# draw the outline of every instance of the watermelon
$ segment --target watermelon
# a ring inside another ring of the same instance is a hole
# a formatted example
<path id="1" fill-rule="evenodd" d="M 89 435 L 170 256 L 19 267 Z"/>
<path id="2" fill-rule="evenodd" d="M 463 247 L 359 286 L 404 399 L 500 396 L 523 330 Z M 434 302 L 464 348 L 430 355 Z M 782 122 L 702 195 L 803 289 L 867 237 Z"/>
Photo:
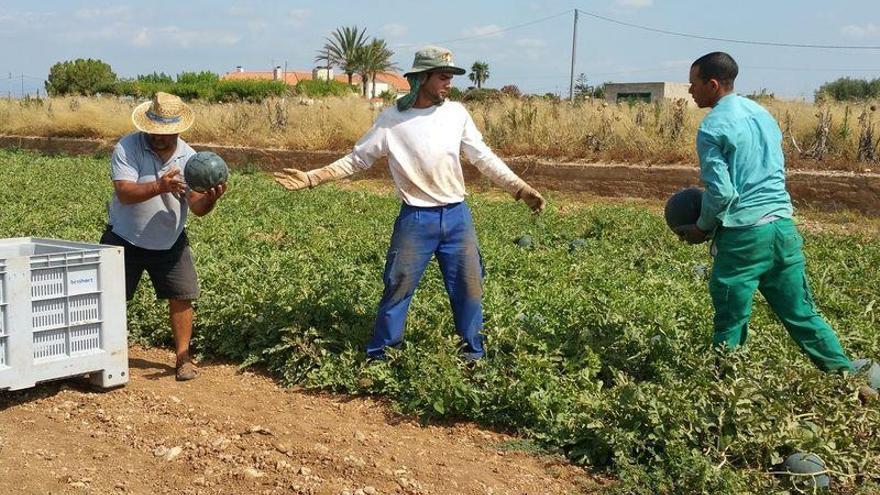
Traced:
<path id="1" fill-rule="evenodd" d="M 809 494 L 818 489 L 825 489 L 829 487 L 830 481 L 830 477 L 824 472 L 826 469 L 825 463 L 816 455 L 811 453 L 796 453 L 787 457 L 783 463 L 783 468 L 788 474 L 790 484 L 794 487 L 801 490 L 810 490 Z"/>
<path id="2" fill-rule="evenodd" d="M 520 248 L 527 249 L 531 248 L 533 244 L 533 240 L 531 236 L 527 235 L 522 235 L 515 240 L 515 244 Z"/>
<path id="3" fill-rule="evenodd" d="M 581 249 L 585 248 L 587 245 L 587 241 L 581 238 L 577 238 L 570 241 L 569 246 L 569 252 L 572 253 Z"/>
<path id="4" fill-rule="evenodd" d="M 227 181 L 229 173 L 228 167 L 223 159 L 215 153 L 208 151 L 203 151 L 195 154 L 188 160 L 184 168 L 184 179 L 191 189 L 197 192 L 203 192 L 217 186 L 222 183 Z"/>
<path id="5" fill-rule="evenodd" d="M 678 191 L 667 200 L 664 211 L 665 220 L 669 228 L 673 230 L 681 226 L 695 224 L 700 216 L 703 191 L 698 188 L 689 188 Z"/>
<path id="6" fill-rule="evenodd" d="M 853 368 L 858 372 L 864 372 L 867 377 L 869 386 L 876 391 L 880 390 L 880 365 L 875 361 L 868 359 L 860 359 L 852 361 Z"/>

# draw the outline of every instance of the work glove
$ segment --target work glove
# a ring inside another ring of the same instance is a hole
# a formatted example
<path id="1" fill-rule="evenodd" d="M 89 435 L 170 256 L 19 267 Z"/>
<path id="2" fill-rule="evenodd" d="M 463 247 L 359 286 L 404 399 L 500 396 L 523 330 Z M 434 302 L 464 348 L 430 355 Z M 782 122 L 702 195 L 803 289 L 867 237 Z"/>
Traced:
<path id="1" fill-rule="evenodd" d="M 349 155 L 324 167 L 307 172 L 292 168 L 284 168 L 282 172 L 277 172 L 273 174 L 276 181 L 289 190 L 296 190 L 306 188 L 312 188 L 329 181 L 336 180 L 346 177 L 352 174 L 350 169 L 351 155 Z"/>
<path id="2" fill-rule="evenodd" d="M 302 189 L 308 187 L 313 187 L 309 174 L 294 168 L 284 168 L 282 172 L 276 172 L 273 174 L 276 182 L 277 182 L 290 191 Z"/>
<path id="3" fill-rule="evenodd" d="M 524 184 L 517 192 L 514 196 L 516 200 L 521 200 L 531 209 L 533 213 L 538 214 L 544 209 L 546 202 L 539 192 L 527 184 Z"/>

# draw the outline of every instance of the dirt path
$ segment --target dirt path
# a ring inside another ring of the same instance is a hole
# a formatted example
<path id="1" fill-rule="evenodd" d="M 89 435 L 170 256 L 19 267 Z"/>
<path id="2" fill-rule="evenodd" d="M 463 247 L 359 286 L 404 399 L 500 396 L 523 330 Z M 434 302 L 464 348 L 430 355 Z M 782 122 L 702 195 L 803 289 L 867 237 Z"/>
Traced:
<path id="1" fill-rule="evenodd" d="M 538 456 L 507 449 L 513 438 L 467 424 L 448 426 L 425 426 L 395 414 L 377 400 L 323 395 L 278 387 L 271 379 L 224 364 L 204 364 L 200 379 L 182 384 L 173 380 L 170 352 L 164 350 L 131 348 L 131 383 L 110 392 L 93 392 L 77 381 L 60 381 L 17 392 L 0 392 L 0 494 L 115 494 L 495 494 L 561 494 L 597 492 L 601 482 L 556 456 Z"/>

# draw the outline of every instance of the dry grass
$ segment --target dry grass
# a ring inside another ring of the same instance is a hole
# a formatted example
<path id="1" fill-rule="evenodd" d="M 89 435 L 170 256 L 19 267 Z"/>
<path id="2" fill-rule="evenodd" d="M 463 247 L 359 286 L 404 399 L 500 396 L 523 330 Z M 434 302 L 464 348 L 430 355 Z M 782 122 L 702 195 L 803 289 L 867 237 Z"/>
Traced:
<path id="1" fill-rule="evenodd" d="M 505 99 L 500 101 L 468 104 L 475 120 L 490 145 L 502 155 L 530 155 L 570 161 L 602 161 L 644 163 L 696 163 L 693 138 L 705 111 L 677 103 L 658 104 L 610 105 L 603 102 L 557 103 L 539 99 Z M 185 135 L 189 141 L 233 145 L 311 150 L 347 150 L 369 128 L 378 111 L 359 98 L 330 98 L 304 106 L 294 99 L 265 101 L 261 104 L 240 103 L 222 104 L 192 103 L 197 115 L 196 125 Z M 877 141 L 873 142 L 873 153 L 865 153 L 865 147 L 877 133 L 875 124 L 880 118 L 876 103 L 830 104 L 819 105 L 771 100 L 764 104 L 776 117 L 785 133 L 785 150 L 789 166 L 795 168 L 858 170 L 872 169 L 877 152 Z M 54 98 L 27 102 L 0 100 L 0 134 L 104 138 L 112 140 L 132 130 L 129 117 L 135 101 L 110 98 Z"/>

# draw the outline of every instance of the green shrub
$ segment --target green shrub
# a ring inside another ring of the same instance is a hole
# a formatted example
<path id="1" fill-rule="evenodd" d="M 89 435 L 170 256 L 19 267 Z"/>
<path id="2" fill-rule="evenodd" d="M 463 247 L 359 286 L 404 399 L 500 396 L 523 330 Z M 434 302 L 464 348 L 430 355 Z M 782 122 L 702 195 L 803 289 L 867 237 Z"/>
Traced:
<path id="1" fill-rule="evenodd" d="M 295 87 L 297 94 L 311 98 L 319 98 L 333 96 L 341 97 L 356 93 L 357 87 L 333 80 L 328 81 L 322 80 L 300 80 Z"/>

